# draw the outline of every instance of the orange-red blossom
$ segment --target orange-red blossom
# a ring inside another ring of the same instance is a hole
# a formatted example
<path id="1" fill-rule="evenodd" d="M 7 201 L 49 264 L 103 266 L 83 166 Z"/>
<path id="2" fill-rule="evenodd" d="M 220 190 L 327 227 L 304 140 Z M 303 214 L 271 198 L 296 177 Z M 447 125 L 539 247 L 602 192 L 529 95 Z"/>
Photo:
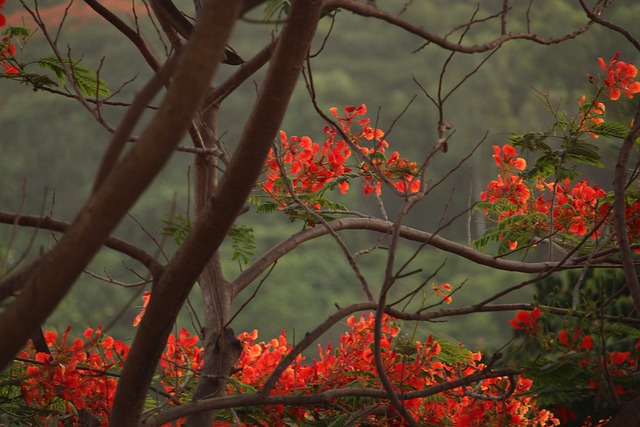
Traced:
<path id="1" fill-rule="evenodd" d="M 103 335 L 101 331 L 88 328 L 82 337 L 69 342 L 68 329 L 59 340 L 54 332 L 46 332 L 45 337 L 52 354 L 38 353 L 30 347 L 18 355 L 24 360 L 14 362 L 11 373 L 20 381 L 25 404 L 46 409 L 55 402 L 63 402 L 71 419 L 78 409 L 86 408 L 106 425 L 117 383 L 117 376 L 110 373 L 120 371 L 129 350 L 128 344 Z M 301 355 L 285 370 L 272 393 L 276 395 L 309 394 L 348 387 L 381 389 L 373 352 L 374 327 L 375 319 L 371 312 L 358 318 L 352 316 L 346 320 L 347 331 L 342 336 L 336 350 L 329 344 L 325 347 L 319 346 L 318 358 L 309 363 Z M 535 426 L 558 425 L 558 420 L 548 411 L 539 409 L 530 393 L 532 381 L 518 375 L 513 394 L 497 405 L 491 400 L 479 399 L 468 394 L 474 384 L 440 393 L 438 398 L 415 398 L 404 402 L 407 410 L 423 424 L 470 427 L 488 425 Z M 458 363 L 453 364 L 445 362 L 440 344 L 430 336 L 423 342 L 411 340 L 413 344 L 401 350 L 395 345 L 400 329 L 391 317 L 382 318 L 382 357 L 386 373 L 397 390 L 420 390 L 475 373 L 485 368 L 480 353 L 461 353 Z M 388 402 L 361 397 L 337 401 L 335 406 L 308 407 L 275 405 L 253 410 L 245 425 L 282 426 L 334 419 L 347 412 L 354 412 L 366 405 L 387 405 L 390 409 L 384 415 L 367 415 L 358 423 L 373 426 L 400 426 L 405 424 Z M 238 361 L 238 370 L 228 392 L 235 395 L 239 388 L 259 389 L 275 367 L 292 348 L 283 332 L 277 339 L 257 343 L 257 331 L 238 335 L 244 349 Z M 189 383 L 187 379 L 198 374 L 202 360 L 202 348 L 197 345 L 198 339 L 182 329 L 177 336 L 171 335 L 161 361 L 159 379 L 164 389 L 171 397 L 170 404 L 179 403 L 186 396 L 182 387 Z M 502 395 L 507 384 L 507 378 L 489 378 L 473 388 L 475 394 Z M 52 425 L 66 425 L 64 420 L 43 415 L 40 421 Z M 236 426 L 235 420 L 225 421 L 223 413 L 216 426 Z"/>
<path id="2" fill-rule="evenodd" d="M 531 188 L 517 172 L 527 167 L 524 159 L 518 158 L 515 148 L 509 144 L 502 147 L 494 146 L 494 156 L 499 172 L 497 179 L 489 183 L 486 190 L 480 194 L 480 199 L 503 208 L 497 214 L 496 220 L 499 222 L 516 215 L 521 215 L 529 221 L 526 226 L 527 231 L 542 237 L 551 232 L 583 236 L 597 224 L 608 211 L 609 205 L 603 201 L 607 193 L 596 186 L 591 187 L 586 179 L 572 185 L 571 179 L 566 178 L 556 182 L 545 182 L 540 178 Z M 518 224 L 511 224 L 513 233 L 518 234 Z M 512 250 L 516 248 L 518 241 L 509 242 Z M 595 238 L 599 236 L 599 231 L 594 231 L 590 237 Z M 543 214 L 547 219 L 541 220 L 535 214 Z M 632 235 L 638 235 L 638 231 L 631 231 Z M 483 211 L 488 215 L 488 208 Z M 532 196 L 535 191 L 538 197 Z M 631 205 L 636 206 L 638 202 Z"/>
<path id="3" fill-rule="evenodd" d="M 16 52 L 16 48 L 13 44 L 9 43 L 9 39 L 6 37 L 0 41 L 0 43 L 2 55 L 0 55 L 0 66 L 2 66 L 4 70 L 4 74 L 18 74 L 19 70 L 13 65 L 7 63 L 7 59 L 8 60 L 12 59 Z M 4 14 L 0 13 L 0 28 L 6 26 L 6 18 Z M 0 11 L 3 10 L 4 6 L 6 0 L 0 0 Z"/>
<path id="4" fill-rule="evenodd" d="M 360 387 L 377 389 L 381 387 L 373 354 L 374 316 L 370 313 L 357 318 L 352 316 L 346 322 L 349 329 L 341 338 L 338 348 L 318 346 L 318 358 L 309 363 L 299 356 L 287 370 L 272 393 L 277 395 L 294 394 L 307 394 L 350 387 Z M 536 426 L 558 425 L 559 421 L 549 412 L 537 408 L 533 397 L 528 394 L 532 384 L 531 380 L 518 376 L 514 394 L 497 405 L 491 400 L 478 399 L 464 393 L 470 386 L 439 393 L 439 398 L 417 398 L 404 401 L 405 408 L 423 425 L 452 425 L 466 427 L 491 425 Z M 383 362 L 387 375 L 396 388 L 407 391 L 424 389 L 439 384 L 443 379 L 452 380 L 475 373 L 483 369 L 480 353 L 470 353 L 457 365 L 448 364 L 440 358 L 441 345 L 430 336 L 423 342 L 417 340 L 411 349 L 402 351 L 393 345 L 400 331 L 391 318 L 386 315 L 383 319 L 381 345 Z M 274 367 L 291 348 L 284 333 L 277 339 L 256 344 L 257 331 L 239 335 L 245 347 L 239 361 L 240 371 L 234 378 L 256 389 L 262 385 Z M 325 420 L 334 419 L 342 413 L 331 407 L 308 409 L 277 406 L 265 409 L 268 416 L 260 426 L 281 426 L 313 422 L 317 418 Z M 390 409 L 385 415 L 365 416 L 357 425 L 382 426 L 399 426 L 406 425 L 394 410 Z M 481 394 L 498 395 L 503 392 L 507 380 L 503 378 L 491 378 L 483 381 L 476 391 Z M 383 406 L 390 403 L 361 398 L 335 402 L 342 410 L 355 411 L 367 405 Z"/>
<path id="5" fill-rule="evenodd" d="M 617 52 L 607 64 L 603 58 L 598 58 L 599 65 L 606 75 L 604 82 L 609 89 L 609 98 L 614 101 L 619 99 L 622 94 L 631 99 L 635 93 L 640 93 L 640 82 L 634 80 L 638 73 L 637 69 L 633 64 L 624 62 L 619 60 L 620 52 Z"/>
<path id="6" fill-rule="evenodd" d="M 280 204 L 281 209 L 290 204 L 289 187 L 297 196 L 314 194 L 326 190 L 329 185 L 336 185 L 341 193 L 346 194 L 350 187 L 349 179 L 361 176 L 365 194 L 381 194 L 383 178 L 389 181 L 401 192 L 416 192 L 420 190 L 420 180 L 416 177 L 418 169 L 416 163 L 410 162 L 395 150 L 389 158 L 385 158 L 385 152 L 389 145 L 382 130 L 369 126 L 370 118 L 363 117 L 367 107 L 363 104 L 358 107 L 351 106 L 344 108 L 344 115 L 340 116 L 335 108 L 329 109 L 339 123 L 342 131 L 353 145 L 348 144 L 338 131 L 328 126 L 324 128 L 326 139 L 322 144 L 315 142 L 309 137 L 288 136 L 284 131 L 280 131 L 280 143 L 278 149 L 271 150 L 266 161 L 266 180 L 261 184 L 261 188 Z M 356 147 L 362 156 L 366 157 L 369 162 L 357 160 L 351 151 L 352 146 Z M 319 202 L 315 202 L 311 206 L 318 210 L 322 208 Z M 289 180 L 289 185 L 284 180 Z"/>

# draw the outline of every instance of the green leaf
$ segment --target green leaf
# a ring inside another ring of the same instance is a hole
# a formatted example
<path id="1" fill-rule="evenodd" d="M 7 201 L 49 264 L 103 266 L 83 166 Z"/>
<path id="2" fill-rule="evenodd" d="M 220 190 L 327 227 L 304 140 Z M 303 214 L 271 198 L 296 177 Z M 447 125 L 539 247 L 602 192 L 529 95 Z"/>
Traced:
<path id="1" fill-rule="evenodd" d="M 66 86 L 68 77 L 65 71 L 65 66 L 73 75 L 73 79 L 83 95 L 94 97 L 107 97 L 110 93 L 104 80 L 98 78 L 95 72 L 80 65 L 80 61 L 73 60 L 69 58 L 65 58 L 62 63 L 57 57 L 46 57 L 38 60 L 38 64 L 43 68 L 52 71 L 58 79 L 60 84 Z"/>
<path id="2" fill-rule="evenodd" d="M 625 139 L 629 131 L 629 127 L 623 124 L 615 122 L 605 122 L 598 125 L 591 126 L 589 130 L 593 133 L 597 135 L 612 138 Z"/>
<path id="3" fill-rule="evenodd" d="M 600 155 L 598 151 L 598 147 L 594 145 L 582 142 L 578 144 L 573 145 L 567 149 L 566 154 L 566 159 L 571 160 L 594 166 L 603 167 L 605 166 L 602 164 Z"/>
<path id="4" fill-rule="evenodd" d="M 276 20 L 280 21 L 282 17 L 287 15 L 291 4 L 291 0 L 268 0 L 265 4 L 264 13 L 264 17 L 265 21 L 271 21 L 276 13 L 278 14 Z"/>
<path id="5" fill-rule="evenodd" d="M 447 341 L 441 339 L 437 339 L 438 344 L 440 345 L 441 351 L 436 358 L 440 359 L 443 362 L 450 365 L 454 365 L 468 363 L 471 356 L 471 352 L 467 349 L 461 346 L 457 343 Z"/>
<path id="6" fill-rule="evenodd" d="M 524 134 L 518 135 L 514 134 L 509 138 L 511 143 L 516 147 L 520 147 L 525 150 L 536 152 L 550 153 L 553 149 L 544 141 L 550 136 L 546 133 L 538 132 L 530 132 Z"/>
<path id="7" fill-rule="evenodd" d="M 278 210 L 279 204 L 271 201 L 267 201 L 267 202 L 262 203 L 257 206 L 256 211 L 259 213 L 265 213 L 267 214 L 275 212 Z"/>
<path id="8" fill-rule="evenodd" d="M 189 232 L 190 228 L 190 221 L 186 218 L 180 215 L 181 214 L 176 214 L 174 217 L 161 220 L 164 225 L 161 230 L 161 234 L 165 236 L 172 237 L 176 243 L 176 244 L 180 245 L 186 238 Z"/>
<path id="9" fill-rule="evenodd" d="M 578 398 L 582 398 L 591 393 L 596 393 L 588 388 L 590 373 L 579 365 L 586 356 L 581 353 L 570 353 L 543 357 L 530 362 L 524 367 L 525 375 L 533 380 L 533 386 L 531 393 L 535 395 L 539 404 L 545 405 L 571 401 Z"/>
<path id="10" fill-rule="evenodd" d="M 640 339 L 640 329 L 627 325 L 621 323 L 605 322 L 604 325 L 604 331 L 606 336 L 612 335 L 617 335 L 624 338 L 629 338 L 635 340 Z"/>
<path id="11" fill-rule="evenodd" d="M 248 264 L 249 258 L 255 254 L 256 245 L 252 227 L 233 224 L 228 234 L 231 239 L 233 251 L 232 260 L 238 260 L 244 264 Z"/>
<path id="12" fill-rule="evenodd" d="M 22 38 L 26 38 L 30 35 L 30 31 L 28 28 L 20 27 L 15 27 L 11 26 L 6 29 L 5 29 L 3 33 L 6 37 L 11 38 L 17 37 Z"/>

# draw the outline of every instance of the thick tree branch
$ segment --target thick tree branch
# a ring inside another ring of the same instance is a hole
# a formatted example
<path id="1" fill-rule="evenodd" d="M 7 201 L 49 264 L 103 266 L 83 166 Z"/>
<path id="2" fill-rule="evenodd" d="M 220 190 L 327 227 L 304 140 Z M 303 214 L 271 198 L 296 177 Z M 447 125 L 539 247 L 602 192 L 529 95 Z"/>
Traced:
<path id="1" fill-rule="evenodd" d="M 72 225 L 53 249 L 43 256 L 19 295 L 0 317 L 0 334 L 3 338 L 3 345 L 0 349 L 0 369 L 4 368 L 30 335 L 49 315 L 69 290 L 74 282 L 102 245 L 108 236 L 166 163 L 189 126 L 191 118 L 205 94 L 223 51 L 233 20 L 230 25 L 219 25 L 201 37 L 192 37 L 198 41 L 189 44 L 182 61 L 176 72 L 176 78 L 160 108 L 138 142 L 116 166 L 79 214 Z M 28 311 L 32 316 L 24 316 Z"/>
<path id="2" fill-rule="evenodd" d="M 253 109 L 236 151 L 216 192 L 192 228 L 184 243 L 167 266 L 163 275 L 154 286 L 152 295 L 130 351 L 119 385 L 110 419 L 110 426 L 132 426 L 137 424 L 149 384 L 154 374 L 156 365 L 174 321 L 193 284 L 212 255 L 216 251 L 244 204 L 262 170 L 263 164 L 283 118 L 313 37 L 322 6 L 319 0 L 294 1 L 289 13 L 290 18 L 283 31 L 258 99 Z M 228 2 L 213 0 L 205 9 L 198 22 L 195 33 L 190 40 L 198 39 L 198 29 L 218 27 L 221 16 L 229 19 L 231 12 L 236 17 L 243 2 L 235 2 L 232 12 Z"/>
<path id="3" fill-rule="evenodd" d="M 385 390 L 360 388 L 343 388 L 305 395 L 284 395 L 286 396 L 255 394 L 243 394 L 204 400 L 186 404 L 177 408 L 168 410 L 141 424 L 144 426 L 155 427 L 193 413 L 218 409 L 272 405 L 303 406 L 333 405 L 336 399 L 347 397 L 367 397 L 377 399 L 389 399 Z M 400 400 L 405 400 L 417 398 L 423 398 L 478 382 L 488 378 L 509 377 L 518 372 L 509 368 L 492 370 L 488 369 L 454 380 L 446 382 L 420 390 L 405 392 L 398 392 L 397 395 Z"/>
<path id="4" fill-rule="evenodd" d="M 470 260 L 478 264 L 487 266 L 502 270 L 526 273 L 538 273 L 554 269 L 578 268 L 581 264 L 570 262 L 560 267 L 557 262 L 524 262 L 507 260 L 479 252 L 469 247 L 453 241 L 448 240 L 438 235 L 415 229 L 402 225 L 399 236 L 405 239 L 428 244 L 434 247 Z M 236 278 L 234 282 L 234 295 L 236 295 L 249 285 L 273 263 L 278 259 L 307 241 L 329 234 L 329 230 L 320 224 L 315 227 L 305 229 L 293 235 L 271 249 Z M 391 233 L 394 225 L 392 222 L 374 218 L 349 218 L 332 221 L 328 223 L 333 231 L 348 230 L 367 230 L 387 234 Z"/>

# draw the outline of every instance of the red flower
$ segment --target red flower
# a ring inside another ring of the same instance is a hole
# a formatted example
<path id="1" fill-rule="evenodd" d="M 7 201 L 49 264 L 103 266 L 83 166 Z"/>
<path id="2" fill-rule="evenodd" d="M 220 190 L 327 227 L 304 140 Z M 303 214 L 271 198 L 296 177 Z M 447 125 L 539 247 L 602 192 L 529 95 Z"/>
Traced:
<path id="1" fill-rule="evenodd" d="M 365 104 L 358 107 L 349 106 L 344 108 L 344 115 L 340 116 L 335 107 L 329 110 L 338 120 L 343 132 L 351 143 L 338 138 L 338 131 L 325 125 L 324 132 L 328 138 L 320 145 L 307 136 L 299 137 L 295 136 L 289 137 L 281 130 L 280 149 L 271 150 L 265 163 L 266 179 L 260 187 L 279 203 L 279 209 L 283 209 L 293 202 L 293 196 L 288 192 L 293 191 L 304 204 L 313 209 L 319 210 L 323 207 L 314 194 L 321 194 L 330 185 L 336 185 L 341 193 L 346 194 L 350 187 L 349 179 L 356 176 L 362 177 L 365 196 L 372 193 L 381 194 L 381 174 L 401 192 L 416 192 L 420 190 L 420 180 L 416 178 L 418 165 L 407 161 L 395 151 L 388 160 L 384 160 L 384 153 L 389 144 L 383 139 L 385 133 L 368 125 L 371 120 L 361 117 L 367 112 Z M 346 163 L 353 158 L 350 146 L 356 146 L 361 155 L 369 157 L 368 161 L 355 160 L 353 167 Z M 367 147 L 370 141 L 375 141 L 374 147 Z M 361 131 L 354 130 L 354 126 L 361 126 Z M 378 170 L 372 171 L 371 166 Z"/>
<path id="2" fill-rule="evenodd" d="M 599 65 L 606 74 L 605 85 L 610 89 L 609 94 L 610 100 L 618 100 L 622 93 L 628 98 L 632 98 L 634 94 L 640 92 L 640 82 L 632 80 L 637 76 L 638 72 L 637 68 L 633 65 L 619 60 L 620 52 L 617 52 L 607 65 L 602 58 L 598 58 Z"/>
<path id="3" fill-rule="evenodd" d="M 586 335 L 588 336 L 584 336 L 581 344 L 579 348 L 579 350 L 588 350 L 592 349 L 593 345 L 593 339 L 590 337 L 592 336 Z"/>
<path id="4" fill-rule="evenodd" d="M 520 311 L 516 314 L 515 318 L 509 320 L 509 322 L 512 326 L 514 330 L 523 330 L 528 336 L 536 332 L 536 328 L 537 318 L 540 316 L 541 312 L 539 308 L 536 308 L 532 311 Z"/>

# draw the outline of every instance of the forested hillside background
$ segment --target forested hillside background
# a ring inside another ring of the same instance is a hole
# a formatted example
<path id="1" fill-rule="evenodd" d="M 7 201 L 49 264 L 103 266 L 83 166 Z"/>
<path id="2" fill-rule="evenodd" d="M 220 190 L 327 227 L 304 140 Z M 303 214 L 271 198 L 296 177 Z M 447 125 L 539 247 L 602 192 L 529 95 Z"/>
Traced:
<path id="1" fill-rule="evenodd" d="M 510 133 L 546 129 L 552 118 L 540 97 L 549 91 L 553 105 L 572 106 L 588 84 L 587 72 L 597 72 L 597 57 L 611 57 L 622 44 L 616 35 L 596 27 L 581 36 L 581 43 L 568 42 L 552 47 L 540 47 L 528 42 L 511 42 L 504 46 L 447 101 L 455 133 L 449 144 L 449 154 L 432 167 L 431 178 L 436 182 L 482 139 L 482 146 L 428 202 L 412 213 L 409 222 L 431 231 L 456 217 L 454 225 L 444 231 L 445 236 L 465 242 L 480 236 L 483 224 L 460 213 L 477 201 L 479 194 L 496 173 L 490 166 L 493 144 L 507 144 Z M 341 12 L 322 21 L 316 48 L 324 60 L 312 72 L 320 109 L 365 103 L 380 128 L 389 131 L 388 142 L 437 140 L 433 109 L 422 88 L 435 95 L 438 89 L 438 70 L 446 61 L 445 53 L 380 23 Z M 110 137 L 74 100 L 1 81 L 0 86 L 0 210 L 49 215 L 70 221 L 91 188 L 99 159 Z M 250 302 L 233 324 L 236 331 L 259 329 L 265 339 L 285 330 L 289 336 L 305 333 L 312 318 L 324 318 L 339 305 L 344 306 L 360 295 L 360 288 L 348 265 L 331 262 L 323 253 L 337 249 L 329 237 L 304 246 L 279 262 L 258 290 L 260 297 Z M 145 279 L 137 276 L 138 266 L 122 263 L 120 255 L 105 249 L 49 321 L 48 327 L 63 328 L 70 323 L 80 331 L 87 325 L 111 326 L 111 334 L 124 340 L 132 334 L 130 326 L 140 304 L 141 286 L 129 286 Z M 127 43 L 78 1 L 72 5 L 63 36 L 71 57 L 81 58 L 84 66 L 98 71 L 113 93 L 121 87 L 121 96 L 135 92 L 151 73 Z M 173 238 L 162 234 L 166 219 L 175 214 L 190 217 L 189 153 L 176 152 L 172 161 L 119 228 L 116 235 L 158 253 L 159 258 L 170 257 L 174 247 Z M 420 261 L 430 267 L 444 265 L 434 280 L 473 288 L 476 300 L 516 281 L 507 274 L 474 266 L 454 257 L 443 258 L 424 251 Z M 440 323 L 430 326 L 434 332 L 473 346 L 499 347 L 512 335 L 505 316 L 495 314 L 469 316 L 463 328 Z M 475 1 L 452 8 L 447 0 L 421 1 L 412 3 L 406 13 L 437 33 L 469 20 L 476 10 Z M 302 226 L 279 214 L 257 214 L 253 208 L 241 217 L 239 223 L 253 228 L 258 253 L 277 242 L 278 236 L 294 233 Z M 547 0 L 532 18 L 537 34 L 561 33 L 578 25 L 584 17 L 561 0 Z M 324 122 L 309 108 L 295 108 L 307 104 L 309 95 L 301 81 L 282 129 L 290 135 L 308 135 L 320 141 Z M 219 119 L 223 141 L 232 146 L 239 136 L 240 127 L 256 94 L 256 83 L 248 80 L 242 89 L 243 97 L 237 96 L 225 103 Z M 261 11 L 237 25 L 231 45 L 241 56 L 249 57 L 262 47 L 254 44 L 255 34 L 274 32 L 274 24 L 264 22 Z M 21 235 L 17 241 L 9 230 L 0 235 L 0 250 L 11 246 L 7 259 L 15 263 L 25 254 L 35 256 L 57 237 L 42 230 L 34 239 Z M 452 74 L 464 79 L 486 56 L 456 54 L 448 65 L 449 79 L 443 93 L 451 89 Z M 631 29 L 640 14 L 640 3 L 609 19 Z M 138 18 L 152 41 L 155 29 L 148 23 L 143 3 L 135 1 Z M 35 59 L 48 51 L 38 33 L 27 47 Z M 498 11 L 501 1 L 482 1 L 476 20 Z M 115 126 L 124 109 L 114 106 L 103 109 L 104 118 Z M 130 2 L 111 0 L 106 5 L 122 4 L 120 16 L 131 21 Z M 229 244 L 225 267 L 231 272 L 243 268 L 243 263 L 231 259 Z M 187 306 L 181 323 L 198 326 L 197 320 Z M 10 20 L 15 20 L 19 2 L 5 5 Z M 355 251 L 374 242 L 346 239 Z M 613 153 L 610 141 L 599 139 L 602 154 Z M 63 8 L 50 11 L 52 27 L 59 22 Z M 376 255 L 370 255 L 370 272 L 380 268 Z M 49 1 L 38 4 L 42 12 L 60 2 Z M 404 1 L 384 1 L 401 12 Z M 471 30 L 467 40 L 482 39 L 484 34 Z M 361 200 L 371 209 L 376 209 L 374 198 Z M 612 183 L 591 178 L 607 190 Z M 313 305 L 300 307 L 298 301 L 314 301 Z M 418 155 L 404 149 L 407 159 Z M 454 304 L 467 304 L 462 295 Z M 199 305 L 195 292 L 190 304 Z M 268 286 L 272 283 L 285 283 L 289 286 Z M 481 343 L 471 339 L 479 336 L 485 337 Z M 30 17 L 22 15 L 28 28 Z M 96 277 L 111 278 L 111 284 Z M 128 310 L 119 311 L 129 301 Z"/>

